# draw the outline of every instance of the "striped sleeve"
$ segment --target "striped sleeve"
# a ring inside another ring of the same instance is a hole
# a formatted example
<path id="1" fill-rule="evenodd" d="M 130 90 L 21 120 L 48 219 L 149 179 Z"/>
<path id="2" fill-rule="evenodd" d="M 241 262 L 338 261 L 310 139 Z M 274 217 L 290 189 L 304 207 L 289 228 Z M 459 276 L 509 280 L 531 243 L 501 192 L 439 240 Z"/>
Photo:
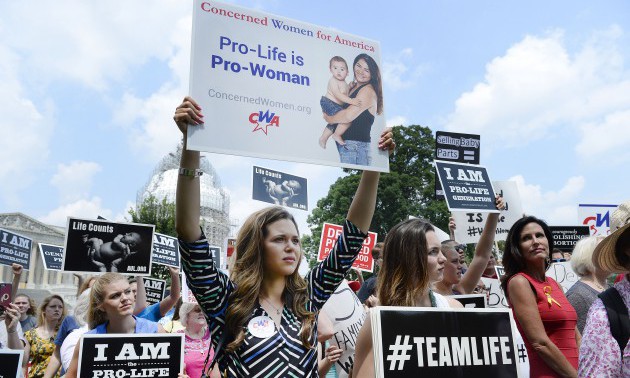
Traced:
<path id="1" fill-rule="evenodd" d="M 367 235 L 351 222 L 346 219 L 343 226 L 343 231 L 339 236 L 335 245 L 327 258 L 319 263 L 308 273 L 306 278 L 311 302 L 317 309 L 321 308 L 336 289 L 348 272 L 362 247 L 362 244 Z"/>
<path id="2" fill-rule="evenodd" d="M 220 339 L 222 329 L 225 322 L 225 313 L 228 303 L 228 299 L 234 287 L 228 276 L 217 268 L 213 260 L 206 237 L 202 232 L 200 239 L 194 242 L 187 242 L 181 239 L 178 240 L 183 270 L 186 275 L 187 283 L 205 314 L 215 342 Z"/>

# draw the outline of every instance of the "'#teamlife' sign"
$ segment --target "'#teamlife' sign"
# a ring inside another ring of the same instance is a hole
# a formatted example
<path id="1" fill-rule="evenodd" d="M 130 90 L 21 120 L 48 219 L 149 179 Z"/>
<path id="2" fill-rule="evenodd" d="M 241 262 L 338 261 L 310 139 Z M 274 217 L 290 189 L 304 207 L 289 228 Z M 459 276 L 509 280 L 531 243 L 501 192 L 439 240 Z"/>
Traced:
<path id="1" fill-rule="evenodd" d="M 80 340 L 79 361 L 79 377 L 101 378 L 118 377 L 138 378 L 151 377 L 163 377 L 176 378 L 183 369 L 184 339 L 184 334 L 163 334 L 84 334 Z"/>
<path id="2" fill-rule="evenodd" d="M 513 332 L 516 328 L 510 309 L 449 309 L 402 307 L 377 307 L 371 311 L 376 376 L 380 378 L 402 378 L 421 377 L 425 378 L 464 377 L 519 377 L 517 357 Z"/>
<path id="3" fill-rule="evenodd" d="M 386 126 L 383 108 L 382 72 L 379 43 L 362 37 L 340 32 L 337 28 L 327 28 L 217 1 L 194 0 L 191 57 L 190 94 L 204 110 L 207 125 L 191 128 L 188 133 L 187 147 L 194 150 L 378 171 L 389 171 L 388 153 L 378 149 L 379 136 Z"/>

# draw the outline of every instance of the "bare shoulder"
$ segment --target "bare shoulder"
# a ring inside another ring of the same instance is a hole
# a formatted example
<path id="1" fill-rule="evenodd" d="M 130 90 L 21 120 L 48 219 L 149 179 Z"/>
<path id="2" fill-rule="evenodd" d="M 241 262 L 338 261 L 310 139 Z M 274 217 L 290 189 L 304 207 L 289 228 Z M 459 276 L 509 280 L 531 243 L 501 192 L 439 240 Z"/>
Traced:
<path id="1" fill-rule="evenodd" d="M 453 308 L 463 308 L 463 306 L 460 302 L 453 298 L 447 297 L 448 302 L 450 307 Z"/>

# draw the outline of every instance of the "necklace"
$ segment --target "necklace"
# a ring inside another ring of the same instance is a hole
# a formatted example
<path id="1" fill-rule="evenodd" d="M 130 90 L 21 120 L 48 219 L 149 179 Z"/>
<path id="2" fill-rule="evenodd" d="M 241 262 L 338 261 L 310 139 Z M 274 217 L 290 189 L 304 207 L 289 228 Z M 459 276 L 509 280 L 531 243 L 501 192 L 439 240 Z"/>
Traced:
<path id="1" fill-rule="evenodd" d="M 604 286 L 600 285 L 598 282 L 593 279 L 591 280 L 585 280 L 586 283 L 593 287 L 600 292 L 604 290 Z"/>
<path id="2" fill-rule="evenodd" d="M 261 298 L 264 299 L 262 300 L 268 303 L 271 307 L 275 309 L 276 313 L 276 315 L 280 315 L 281 313 L 281 309 L 280 309 L 275 306 L 269 301 L 265 298 Z"/>
<path id="3" fill-rule="evenodd" d="M 437 307 L 436 299 L 434 294 L 432 290 L 429 290 L 429 296 L 431 304 L 431 307 Z"/>

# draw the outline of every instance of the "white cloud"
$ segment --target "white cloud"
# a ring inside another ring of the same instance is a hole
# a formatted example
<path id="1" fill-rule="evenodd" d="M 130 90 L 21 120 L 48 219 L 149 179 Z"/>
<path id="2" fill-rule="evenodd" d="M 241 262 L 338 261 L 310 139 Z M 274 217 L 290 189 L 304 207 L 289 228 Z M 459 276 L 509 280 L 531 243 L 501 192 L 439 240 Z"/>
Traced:
<path id="1" fill-rule="evenodd" d="M 527 183 L 526 184 L 524 176 L 518 175 L 508 179 L 516 182 L 521 199 L 523 210 L 526 214 L 533 215 L 543 219 L 551 225 L 574 225 L 577 221 L 577 207 L 578 199 L 585 186 L 585 178 L 581 176 L 570 177 L 566 182 L 563 187 L 555 191 L 543 191 L 540 185 Z"/>
<path id="2" fill-rule="evenodd" d="M 605 31 L 593 33 L 589 39 L 578 48 L 576 53 L 570 53 L 561 31 L 555 31 L 545 36 L 528 36 L 508 49 L 505 54 L 492 60 L 486 67 L 485 79 L 457 99 L 454 112 L 449 115 L 446 130 L 482 134 L 484 139 L 484 145 L 494 149 L 498 145 L 505 147 L 526 145 L 554 134 L 581 137 L 576 152 L 587 157 L 599 153 L 609 153 L 628 132 L 620 129 L 615 120 L 626 119 L 630 104 L 630 72 L 623 64 L 620 42 L 623 30 L 613 25 Z M 588 148 L 595 133 L 597 145 L 593 150 Z"/>
<path id="3" fill-rule="evenodd" d="M 405 48 L 395 55 L 384 59 L 382 65 L 382 78 L 384 85 L 395 91 L 411 87 L 415 85 L 418 80 L 426 70 L 424 66 L 415 64 L 413 61 L 413 49 L 409 48 Z"/>
<path id="4" fill-rule="evenodd" d="M 88 197 L 93 181 L 94 175 L 102 170 L 98 163 L 82 161 L 74 161 L 69 164 L 59 164 L 56 172 L 51 179 L 50 182 L 59 192 L 60 199 L 61 203 L 69 203 L 84 198 Z"/>
<path id="5" fill-rule="evenodd" d="M 401 116 L 395 116 L 386 120 L 386 126 L 391 127 L 403 125 L 401 126 L 405 126 L 409 124 L 409 122 L 405 117 Z"/>
<path id="6" fill-rule="evenodd" d="M 44 109 L 39 108 L 25 95 L 23 86 L 19 81 L 18 68 L 24 63 L 21 58 L 0 44 L 0 98 L 0 129 L 2 133 L 0 140 L 0 179 L 0 201 L 6 203 L 8 207 L 18 207 L 20 203 L 19 196 L 20 191 L 32 183 L 38 170 L 44 165 L 49 154 L 49 143 L 54 127 L 54 113 L 52 107 L 48 103 L 44 103 Z"/>
<path id="7" fill-rule="evenodd" d="M 163 59 L 170 55 L 173 47 L 169 42 L 171 33 L 181 16 L 190 13 L 190 4 L 172 0 L 157 0 L 149 3 L 118 0 L 102 2 L 85 2 L 74 0 L 60 0 L 53 4 L 42 1 L 28 2 L 3 2 L 0 11 L 3 15 L 3 29 L 12 31 L 7 39 L 0 42 L 7 45 L 25 57 L 24 68 L 33 82 L 47 83 L 52 81 L 70 79 L 92 88 L 105 89 L 109 80 L 122 80 L 132 67 L 142 65 L 152 58 Z"/>
<path id="8" fill-rule="evenodd" d="M 39 220 L 45 223 L 53 225 L 62 226 L 66 225 L 68 216 L 82 218 L 96 219 L 99 215 L 108 219 L 112 219 L 112 211 L 103 207 L 101 197 L 94 197 L 90 199 L 82 199 L 62 205 L 39 218 Z"/>

